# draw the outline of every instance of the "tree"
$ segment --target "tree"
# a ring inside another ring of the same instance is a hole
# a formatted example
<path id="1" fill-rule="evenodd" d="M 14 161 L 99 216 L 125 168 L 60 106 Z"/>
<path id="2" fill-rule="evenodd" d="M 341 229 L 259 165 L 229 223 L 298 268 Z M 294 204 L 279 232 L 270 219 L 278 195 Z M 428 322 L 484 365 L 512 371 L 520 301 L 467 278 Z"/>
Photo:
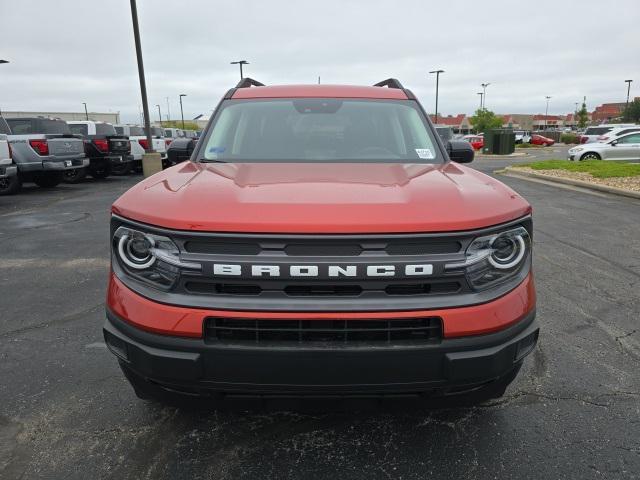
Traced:
<path id="1" fill-rule="evenodd" d="M 491 129 L 501 128 L 503 124 L 503 120 L 499 117 L 494 114 L 494 112 L 484 109 L 479 109 L 475 111 L 475 115 L 470 118 L 470 122 L 476 132 L 479 133 L 484 132 Z"/>
<path id="2" fill-rule="evenodd" d="M 628 122 L 640 122 L 640 98 L 636 98 L 631 102 L 629 103 L 624 112 L 623 119 Z"/>
<path id="3" fill-rule="evenodd" d="M 577 113 L 577 119 L 578 127 L 581 129 L 585 128 L 589 120 L 588 115 L 586 104 L 586 101 L 583 101 L 581 108 Z"/>

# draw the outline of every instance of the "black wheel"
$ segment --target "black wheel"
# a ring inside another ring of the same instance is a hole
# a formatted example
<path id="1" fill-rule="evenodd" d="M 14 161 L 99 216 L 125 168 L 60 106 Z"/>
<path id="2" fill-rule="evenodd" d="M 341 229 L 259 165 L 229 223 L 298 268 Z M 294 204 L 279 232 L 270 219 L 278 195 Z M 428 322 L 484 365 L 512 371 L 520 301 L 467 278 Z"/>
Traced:
<path id="1" fill-rule="evenodd" d="M 87 173 L 86 168 L 75 168 L 77 169 L 72 169 L 64 171 L 64 182 L 66 183 L 75 184 L 80 182 L 86 177 Z"/>
<path id="2" fill-rule="evenodd" d="M 95 179 L 103 179 L 107 177 L 111 174 L 111 165 L 107 164 L 99 164 L 101 165 L 92 166 L 90 167 L 89 174 Z"/>
<path id="3" fill-rule="evenodd" d="M 125 163 L 116 164 L 111 166 L 111 174 L 117 176 L 127 175 L 131 170 L 131 166 L 129 162 L 125 162 Z"/>
<path id="4" fill-rule="evenodd" d="M 588 152 L 584 154 L 583 154 L 580 159 L 581 161 L 590 160 L 601 160 L 601 156 L 597 153 L 593 152 Z"/>
<path id="5" fill-rule="evenodd" d="M 0 195 L 9 195 L 17 193 L 21 189 L 22 183 L 18 174 L 13 176 L 5 177 L 0 178 Z"/>
<path id="6" fill-rule="evenodd" d="M 51 188 L 56 186 L 63 181 L 64 177 L 62 172 L 50 172 L 52 173 L 34 175 L 33 182 L 37 185 L 42 188 Z"/>

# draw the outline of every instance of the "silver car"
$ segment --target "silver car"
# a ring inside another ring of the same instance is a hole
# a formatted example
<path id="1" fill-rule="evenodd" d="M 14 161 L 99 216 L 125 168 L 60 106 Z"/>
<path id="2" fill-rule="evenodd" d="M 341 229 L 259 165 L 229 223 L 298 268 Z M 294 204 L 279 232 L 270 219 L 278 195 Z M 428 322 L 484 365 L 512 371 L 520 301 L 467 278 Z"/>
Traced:
<path id="1" fill-rule="evenodd" d="M 575 160 L 640 160 L 640 132 L 631 132 L 608 141 L 585 144 L 574 147 L 568 150 L 568 160 Z"/>

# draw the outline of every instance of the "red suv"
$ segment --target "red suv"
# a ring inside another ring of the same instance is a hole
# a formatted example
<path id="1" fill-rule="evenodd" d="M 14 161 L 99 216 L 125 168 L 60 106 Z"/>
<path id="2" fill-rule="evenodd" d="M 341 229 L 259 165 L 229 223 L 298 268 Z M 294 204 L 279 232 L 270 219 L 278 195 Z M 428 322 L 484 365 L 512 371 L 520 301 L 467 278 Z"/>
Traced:
<path id="1" fill-rule="evenodd" d="M 496 180 L 461 164 L 473 160 L 473 150 L 467 141 L 442 142 L 415 96 L 393 78 L 372 86 L 305 85 L 267 86 L 246 78 L 224 96 L 189 159 L 137 184 L 113 203 L 111 223 L 111 262 L 104 337 L 136 392 L 141 398 L 209 397 L 218 399 L 250 394 L 260 396 L 326 396 L 416 394 L 424 397 L 469 394 L 476 400 L 501 396 L 536 343 L 535 292 L 532 271 L 532 208 L 522 197 Z"/>

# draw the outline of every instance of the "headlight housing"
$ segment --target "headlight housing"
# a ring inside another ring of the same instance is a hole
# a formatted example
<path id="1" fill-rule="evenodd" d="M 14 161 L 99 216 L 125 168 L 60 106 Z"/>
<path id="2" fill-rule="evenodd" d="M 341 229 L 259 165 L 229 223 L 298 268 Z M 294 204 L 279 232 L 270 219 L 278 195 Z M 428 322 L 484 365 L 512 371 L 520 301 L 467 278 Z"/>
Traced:
<path id="1" fill-rule="evenodd" d="M 504 282 L 514 277 L 524 268 L 529 265 L 529 261 L 531 250 L 531 239 L 528 231 L 523 226 L 476 238 L 471 243 L 466 250 L 466 258 L 464 262 L 449 264 L 445 265 L 445 271 L 464 269 L 467 280 L 472 288 L 478 291 L 488 289 Z"/>
<path id="2" fill-rule="evenodd" d="M 569 150 L 570 153 L 576 153 L 584 150 L 584 147 L 574 147 Z"/>
<path id="3" fill-rule="evenodd" d="M 112 252 L 120 267 L 130 276 L 151 286 L 164 290 L 170 290 L 178 280 L 181 269 L 201 270 L 201 263 L 191 262 L 181 260 L 179 250 L 175 243 L 168 237 L 147 232 L 121 225 L 114 233 L 112 241 Z"/>

